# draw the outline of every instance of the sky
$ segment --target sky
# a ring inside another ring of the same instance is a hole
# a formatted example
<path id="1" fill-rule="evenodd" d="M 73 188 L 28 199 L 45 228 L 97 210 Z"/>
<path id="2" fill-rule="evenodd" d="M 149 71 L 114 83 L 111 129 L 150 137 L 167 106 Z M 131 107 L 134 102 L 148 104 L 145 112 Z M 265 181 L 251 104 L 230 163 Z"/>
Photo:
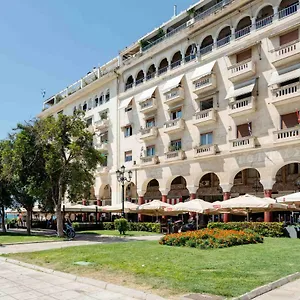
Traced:
<path id="1" fill-rule="evenodd" d="M 1 90 L 0 127 L 0 139 L 4 139 L 17 123 L 32 119 L 41 111 L 43 102 L 42 89 L 46 91 L 45 99 L 60 91 L 82 77 L 95 66 L 101 65 L 118 55 L 119 51 L 130 45 L 141 37 L 172 17 L 174 4 L 176 4 L 178 13 L 186 9 L 198 0 L 108 0 L 14 0 L 6 1 L 2 0 L 0 14 L 0 86 Z"/>

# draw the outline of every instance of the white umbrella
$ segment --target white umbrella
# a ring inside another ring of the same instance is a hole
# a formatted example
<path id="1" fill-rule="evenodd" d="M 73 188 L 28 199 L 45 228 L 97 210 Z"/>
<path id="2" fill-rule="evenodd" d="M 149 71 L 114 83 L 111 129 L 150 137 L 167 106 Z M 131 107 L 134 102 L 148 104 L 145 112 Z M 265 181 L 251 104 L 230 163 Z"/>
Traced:
<path id="1" fill-rule="evenodd" d="M 122 203 L 117 204 L 112 206 L 105 206 L 101 207 L 101 211 L 106 212 L 110 212 L 121 213 L 122 211 Z M 129 213 L 136 212 L 138 205 L 134 203 L 127 201 L 125 201 L 124 204 L 124 211 L 125 213 Z"/>
<path id="2" fill-rule="evenodd" d="M 298 206 L 300 205 L 300 192 L 296 192 L 298 193 L 294 193 L 283 196 L 276 198 L 277 202 L 282 203 L 292 203 Z"/>
<path id="3" fill-rule="evenodd" d="M 64 210 L 66 212 L 95 212 L 95 208 L 93 207 L 86 206 L 81 204 L 77 204 L 73 205 L 70 203 L 68 203 L 63 206 L 62 205 L 62 210 Z"/>
<path id="4" fill-rule="evenodd" d="M 170 215 L 171 212 L 169 212 L 165 211 L 166 208 L 170 208 L 173 206 L 170 204 L 166 203 L 159 200 L 153 200 L 153 201 L 146 203 L 137 207 L 139 208 L 137 209 L 138 213 L 152 216 L 156 216 L 158 220 L 158 216 L 160 215 Z"/>
<path id="5" fill-rule="evenodd" d="M 171 207 L 167 207 L 165 210 L 167 211 L 178 212 L 178 213 L 183 212 L 194 212 L 202 214 L 206 213 L 212 210 L 214 210 L 212 203 L 204 201 L 205 200 L 199 199 L 195 199 L 188 201 L 184 202 L 180 202 Z"/>

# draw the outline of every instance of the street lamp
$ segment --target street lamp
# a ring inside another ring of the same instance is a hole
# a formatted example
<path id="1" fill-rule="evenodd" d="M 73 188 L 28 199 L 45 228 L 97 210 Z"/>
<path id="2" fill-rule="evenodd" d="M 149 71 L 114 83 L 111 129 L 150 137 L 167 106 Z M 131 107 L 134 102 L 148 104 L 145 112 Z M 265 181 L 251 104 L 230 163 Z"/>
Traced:
<path id="1" fill-rule="evenodd" d="M 124 206 L 125 197 L 124 192 L 124 186 L 126 181 L 129 182 L 131 182 L 132 176 L 132 170 L 128 171 L 128 178 L 125 177 L 125 165 L 121 166 L 120 170 L 117 170 L 116 173 L 118 182 L 120 182 L 122 186 L 122 215 L 123 219 L 125 217 Z"/>

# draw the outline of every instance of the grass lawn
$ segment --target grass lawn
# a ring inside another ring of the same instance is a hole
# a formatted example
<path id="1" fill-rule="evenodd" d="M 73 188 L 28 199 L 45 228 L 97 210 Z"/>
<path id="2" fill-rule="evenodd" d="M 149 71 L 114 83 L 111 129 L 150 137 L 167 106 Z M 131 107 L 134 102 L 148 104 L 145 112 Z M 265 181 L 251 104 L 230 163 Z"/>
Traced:
<path id="1" fill-rule="evenodd" d="M 89 230 L 87 231 L 80 231 L 76 233 L 79 233 L 84 234 L 101 235 L 121 236 L 124 236 L 120 234 L 117 230 Z M 125 235 L 126 236 L 145 236 L 156 235 L 158 234 L 153 232 L 139 231 L 127 231 Z"/>
<path id="2" fill-rule="evenodd" d="M 38 235 L 31 235 L 29 236 L 25 234 L 19 233 L 4 233 L 0 232 L 0 244 L 15 243 L 26 243 L 44 241 L 52 241 L 60 239 L 58 237 L 54 237 Z"/>
<path id="3" fill-rule="evenodd" d="M 238 296 L 259 286 L 300 270 L 300 243 L 298 239 L 272 238 L 266 238 L 264 244 L 253 244 L 220 249 L 202 250 L 191 248 L 162 246 L 155 242 L 136 242 L 118 243 L 84 246 L 30 253 L 13 254 L 7 255 L 13 258 L 62 271 L 112 282 L 142 289 L 150 289 L 156 293 L 169 298 L 172 296 L 190 292 L 214 294 L 228 296 Z M 93 264 L 88 266 L 73 265 L 77 261 L 87 261 Z"/>

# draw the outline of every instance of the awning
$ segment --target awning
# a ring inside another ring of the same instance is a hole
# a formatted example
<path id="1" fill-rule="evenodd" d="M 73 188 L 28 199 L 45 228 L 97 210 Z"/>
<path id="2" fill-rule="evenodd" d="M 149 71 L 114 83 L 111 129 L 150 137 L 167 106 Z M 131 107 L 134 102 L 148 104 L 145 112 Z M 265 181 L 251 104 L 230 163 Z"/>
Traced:
<path id="1" fill-rule="evenodd" d="M 138 102 L 142 102 L 143 101 L 151 98 L 153 94 L 157 87 L 158 86 L 155 86 L 142 92 L 138 98 Z"/>
<path id="2" fill-rule="evenodd" d="M 120 104 L 119 109 L 123 109 L 128 107 L 130 103 L 133 99 L 133 97 L 129 97 L 129 98 L 122 100 Z"/>
<path id="3" fill-rule="evenodd" d="M 184 75 L 180 75 L 168 81 L 167 82 L 164 86 L 163 88 L 163 92 L 165 93 L 169 91 L 174 88 L 178 87 L 178 86 L 180 83 Z"/>
<path id="4" fill-rule="evenodd" d="M 255 82 L 254 82 L 250 84 L 237 89 L 234 88 L 234 86 L 231 87 L 228 92 L 225 99 L 234 98 L 245 94 L 252 93 L 253 90 L 255 85 Z"/>
<path id="5" fill-rule="evenodd" d="M 286 73 L 280 74 L 279 75 L 278 71 L 275 71 L 272 73 L 270 81 L 268 85 L 270 86 L 271 85 L 276 84 L 290 80 L 294 79 L 298 77 L 300 77 L 300 69 L 297 69 Z"/>
<path id="6" fill-rule="evenodd" d="M 192 76 L 192 81 L 195 81 L 201 78 L 210 74 L 211 74 L 213 68 L 216 62 L 217 61 L 213 61 L 209 63 L 200 67 L 196 68 Z"/>

